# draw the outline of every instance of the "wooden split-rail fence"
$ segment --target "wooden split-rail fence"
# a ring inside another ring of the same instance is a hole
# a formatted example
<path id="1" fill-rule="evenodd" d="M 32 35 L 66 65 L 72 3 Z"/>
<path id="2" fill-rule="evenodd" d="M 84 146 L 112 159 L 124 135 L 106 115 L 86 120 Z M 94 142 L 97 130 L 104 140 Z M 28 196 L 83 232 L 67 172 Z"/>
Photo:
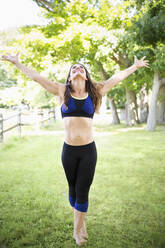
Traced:
<path id="1" fill-rule="evenodd" d="M 20 109 L 14 114 L 10 116 L 6 117 L 1 113 L 0 114 L 0 143 L 2 143 L 4 139 L 4 133 L 5 133 L 13 129 L 17 128 L 18 132 L 18 135 L 21 136 L 22 128 L 22 126 L 24 126 L 34 125 L 38 128 L 51 125 L 50 124 L 50 123 L 52 119 L 54 123 L 56 120 L 56 119 L 55 106 L 54 108 L 46 110 L 41 109 L 36 111 L 37 110 L 32 110 L 24 111 Z M 11 126 L 7 125 L 6 124 L 7 121 L 10 122 Z M 6 128 L 5 127 L 5 126 L 10 126 Z"/>

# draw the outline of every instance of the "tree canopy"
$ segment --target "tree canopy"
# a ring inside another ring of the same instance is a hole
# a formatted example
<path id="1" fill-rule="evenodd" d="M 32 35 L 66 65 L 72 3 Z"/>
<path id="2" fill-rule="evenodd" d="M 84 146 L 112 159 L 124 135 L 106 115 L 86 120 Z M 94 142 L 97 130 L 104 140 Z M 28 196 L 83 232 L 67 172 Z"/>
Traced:
<path id="1" fill-rule="evenodd" d="M 22 27 L 18 36 L 12 42 L 12 50 L 19 51 L 21 55 L 21 59 L 23 63 L 34 68 L 38 71 L 53 79 L 64 83 L 67 72 L 71 64 L 79 62 L 84 63 L 89 70 L 94 80 L 101 81 L 110 77 L 117 71 L 122 70 L 133 64 L 133 60 L 135 53 L 138 58 L 145 56 L 149 59 L 151 65 L 150 69 L 143 68 L 131 75 L 121 84 L 119 84 L 108 93 L 109 97 L 114 99 L 118 106 L 124 105 L 126 100 L 125 95 L 125 91 L 131 91 L 136 95 L 145 87 L 147 91 L 152 88 L 153 80 L 155 71 L 159 71 L 161 77 L 164 77 L 165 37 L 164 27 L 165 21 L 165 9 L 164 0 L 127 0 L 129 1 L 121 0 L 116 1 L 104 0 L 71 0 L 49 0 L 34 0 L 38 6 L 42 7 L 44 16 L 48 21 L 47 26 L 28 26 Z M 60 69 L 63 75 L 61 76 Z"/>

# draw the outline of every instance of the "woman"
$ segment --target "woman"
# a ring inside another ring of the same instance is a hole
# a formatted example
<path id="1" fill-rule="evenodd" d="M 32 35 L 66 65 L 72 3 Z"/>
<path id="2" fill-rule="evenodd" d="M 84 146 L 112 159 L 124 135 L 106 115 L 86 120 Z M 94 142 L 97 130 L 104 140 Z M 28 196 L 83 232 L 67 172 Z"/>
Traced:
<path id="1" fill-rule="evenodd" d="M 89 190 L 93 180 L 97 158 L 97 151 L 93 135 L 92 124 L 93 124 L 92 120 L 94 112 L 98 112 L 101 103 L 101 99 L 111 88 L 134 72 L 139 68 L 144 66 L 148 68 L 148 60 L 144 60 L 144 56 L 140 61 L 135 57 L 134 64 L 128 68 L 115 74 L 109 79 L 101 83 L 93 83 L 87 70 L 84 66 L 79 63 L 71 66 L 65 85 L 57 82 L 53 82 L 45 78 L 33 70 L 28 68 L 19 62 L 18 54 L 15 56 L 9 55 L 2 55 L 2 59 L 11 62 L 26 75 L 33 80 L 39 83 L 43 87 L 51 93 L 60 97 L 62 105 L 61 110 L 62 118 L 64 119 L 65 135 L 65 140 L 63 146 L 61 157 L 69 188 L 69 201 L 73 209 L 74 215 L 74 231 L 73 236 L 77 245 L 81 246 L 82 244 L 87 242 L 88 235 L 85 226 L 85 218 L 88 208 L 88 198 Z"/>

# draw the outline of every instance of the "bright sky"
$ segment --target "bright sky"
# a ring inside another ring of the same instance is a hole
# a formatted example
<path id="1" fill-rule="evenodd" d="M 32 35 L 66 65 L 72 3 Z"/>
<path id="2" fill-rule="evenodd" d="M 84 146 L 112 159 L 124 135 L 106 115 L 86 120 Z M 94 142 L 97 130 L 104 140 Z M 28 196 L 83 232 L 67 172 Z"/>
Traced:
<path id="1" fill-rule="evenodd" d="M 45 22 L 42 18 L 37 15 L 42 12 L 41 11 L 41 10 L 37 4 L 31 0 L 0 0 L 0 30 L 7 29 L 5 28 L 12 27 L 17 27 L 25 25 L 36 24 L 45 24 Z"/>

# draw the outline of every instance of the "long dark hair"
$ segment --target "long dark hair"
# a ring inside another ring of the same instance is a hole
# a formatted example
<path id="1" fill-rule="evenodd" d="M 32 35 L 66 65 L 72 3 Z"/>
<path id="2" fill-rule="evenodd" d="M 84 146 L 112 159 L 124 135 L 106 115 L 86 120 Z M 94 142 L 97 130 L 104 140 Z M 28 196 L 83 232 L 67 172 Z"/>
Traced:
<path id="1" fill-rule="evenodd" d="M 87 81 L 86 79 L 85 82 L 86 80 L 85 88 L 88 93 L 91 97 L 93 101 L 95 112 L 99 113 L 99 109 L 102 102 L 102 95 L 99 93 L 98 88 L 99 87 L 95 86 L 99 84 L 94 83 L 91 79 L 90 75 L 88 71 L 85 67 L 85 66 L 79 63 L 76 63 L 83 66 L 86 72 Z M 67 105 L 70 95 L 70 93 L 74 92 L 71 82 L 69 80 L 71 70 L 73 66 L 73 64 L 70 69 L 65 83 L 66 87 L 64 95 L 64 103 L 66 106 L 67 109 Z"/>

